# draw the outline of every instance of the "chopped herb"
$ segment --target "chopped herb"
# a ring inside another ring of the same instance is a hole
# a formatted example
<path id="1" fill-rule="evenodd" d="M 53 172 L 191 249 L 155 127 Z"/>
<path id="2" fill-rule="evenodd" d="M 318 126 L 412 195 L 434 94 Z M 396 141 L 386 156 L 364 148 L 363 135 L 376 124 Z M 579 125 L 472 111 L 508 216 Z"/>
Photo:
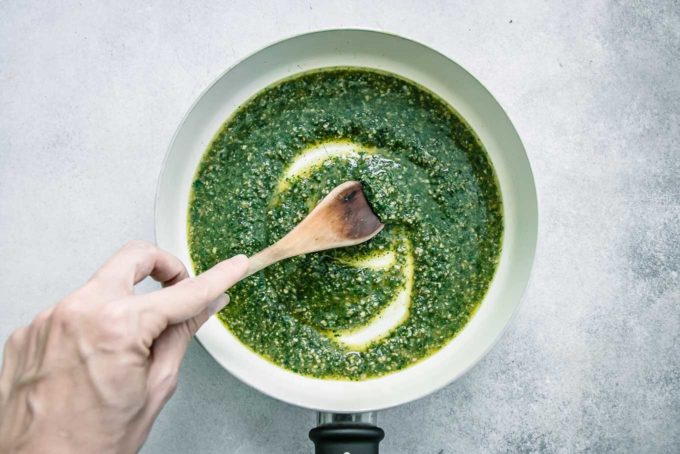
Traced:
<path id="1" fill-rule="evenodd" d="M 207 150 L 195 175 L 189 211 L 189 247 L 195 270 L 198 274 L 221 260 L 239 253 L 253 254 L 279 239 L 306 216 L 319 200 L 334 187 L 347 180 L 362 180 L 368 200 L 386 227 L 375 239 L 361 245 L 302 256 L 281 262 L 241 282 L 230 290 L 231 302 L 218 317 L 247 347 L 283 368 L 314 377 L 359 380 L 398 371 L 438 351 L 462 329 L 482 299 L 493 276 L 501 247 L 503 226 L 501 198 L 492 166 L 473 130 L 450 106 L 427 90 L 395 75 L 359 68 L 335 68 L 304 73 L 268 87 L 246 102 L 223 126 Z M 358 347 L 343 341 L 343 336 L 368 326 L 403 293 L 408 296 L 408 314 L 388 331 Z"/>

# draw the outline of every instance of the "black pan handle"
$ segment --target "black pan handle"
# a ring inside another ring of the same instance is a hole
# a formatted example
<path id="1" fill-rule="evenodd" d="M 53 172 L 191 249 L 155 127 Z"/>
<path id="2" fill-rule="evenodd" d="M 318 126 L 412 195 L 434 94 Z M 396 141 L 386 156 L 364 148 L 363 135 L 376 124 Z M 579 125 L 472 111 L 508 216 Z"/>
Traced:
<path id="1" fill-rule="evenodd" d="M 331 414 L 319 414 L 320 425 L 310 431 L 309 436 L 315 445 L 315 454 L 379 454 L 379 442 L 384 438 L 384 430 L 371 423 L 377 419 L 375 413 L 347 415 Z"/>

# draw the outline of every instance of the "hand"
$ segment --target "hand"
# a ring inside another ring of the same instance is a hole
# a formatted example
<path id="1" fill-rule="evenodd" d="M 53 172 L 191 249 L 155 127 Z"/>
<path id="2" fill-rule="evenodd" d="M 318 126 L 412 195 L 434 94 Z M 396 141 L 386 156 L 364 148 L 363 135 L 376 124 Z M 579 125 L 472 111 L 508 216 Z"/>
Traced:
<path id="1" fill-rule="evenodd" d="M 39 314 L 31 324 L 14 332 L 5 346 L 3 367 L 0 373 L 0 452 L 71 453 L 129 453 L 137 451 L 145 439 L 157 415 L 176 387 L 179 368 L 191 337 L 208 318 L 229 301 L 224 291 L 242 278 L 248 266 L 248 258 L 237 256 L 218 264 L 198 277 L 190 278 L 181 262 L 172 255 L 144 242 L 131 242 L 116 254 L 81 288 L 56 305 Z M 148 276 L 160 282 L 167 288 L 143 295 L 134 295 L 133 286 Z"/>

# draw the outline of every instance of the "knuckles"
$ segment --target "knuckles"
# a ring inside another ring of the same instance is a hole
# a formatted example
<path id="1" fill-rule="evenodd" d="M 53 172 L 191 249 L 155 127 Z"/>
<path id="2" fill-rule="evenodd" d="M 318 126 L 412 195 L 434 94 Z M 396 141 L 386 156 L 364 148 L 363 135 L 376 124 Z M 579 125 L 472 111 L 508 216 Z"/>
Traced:
<path id="1" fill-rule="evenodd" d="M 84 335 L 91 339 L 97 339 L 104 342 L 118 344 L 137 341 L 131 333 L 135 333 L 138 322 L 136 312 L 130 309 L 128 301 L 115 301 L 101 305 L 92 305 L 76 297 L 68 297 L 56 306 L 49 317 L 52 324 L 68 334 L 73 335 Z"/>
<path id="2" fill-rule="evenodd" d="M 12 332 L 7 341 L 8 345 L 14 348 L 20 347 L 24 344 L 27 337 L 29 331 L 29 327 L 21 327 Z"/>
<path id="3" fill-rule="evenodd" d="M 39 329 L 41 327 L 49 321 L 51 317 L 52 311 L 53 310 L 49 309 L 41 312 L 35 317 L 31 323 L 31 327 L 35 329 Z"/>
<path id="4" fill-rule="evenodd" d="M 80 301 L 73 297 L 68 297 L 57 304 L 51 315 L 51 320 L 60 328 L 68 332 L 74 332 L 82 322 L 82 319 L 85 315 L 85 311 Z"/>
<path id="5" fill-rule="evenodd" d="M 130 240 L 125 244 L 123 248 L 126 249 L 139 249 L 146 250 L 155 249 L 155 246 L 145 241 L 141 240 Z"/>

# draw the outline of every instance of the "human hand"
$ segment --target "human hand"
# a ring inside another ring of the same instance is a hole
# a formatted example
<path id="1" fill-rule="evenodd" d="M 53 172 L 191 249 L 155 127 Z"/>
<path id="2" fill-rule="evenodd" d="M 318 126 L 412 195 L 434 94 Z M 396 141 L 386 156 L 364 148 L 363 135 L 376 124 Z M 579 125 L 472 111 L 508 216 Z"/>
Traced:
<path id="1" fill-rule="evenodd" d="M 228 297 L 223 292 L 244 277 L 249 261 L 245 256 L 236 256 L 218 264 L 198 277 L 188 278 L 187 271 L 178 258 L 147 243 L 136 241 L 128 244 L 117 253 L 82 287 L 54 306 L 39 314 L 30 325 L 14 332 L 5 345 L 3 366 L 0 375 L 0 452 L 132 453 L 138 450 L 144 441 L 157 415 L 176 387 L 179 368 L 191 337 L 210 316 L 228 303 Z M 148 276 L 160 282 L 166 288 L 142 295 L 134 295 L 133 286 Z"/>

